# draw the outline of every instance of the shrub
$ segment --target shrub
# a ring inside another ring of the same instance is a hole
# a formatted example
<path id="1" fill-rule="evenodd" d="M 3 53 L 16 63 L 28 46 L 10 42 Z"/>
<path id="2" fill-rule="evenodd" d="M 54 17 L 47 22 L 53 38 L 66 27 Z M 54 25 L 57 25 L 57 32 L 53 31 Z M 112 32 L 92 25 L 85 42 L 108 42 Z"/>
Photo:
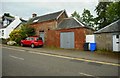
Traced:
<path id="1" fill-rule="evenodd" d="M 9 36 L 10 36 L 10 40 L 13 41 L 14 41 L 18 44 L 19 44 L 21 40 L 26 38 L 26 37 L 35 35 L 35 31 L 34 28 L 31 27 L 26 24 L 22 25 L 20 29 L 17 29 L 11 32 Z"/>
<path id="2" fill-rule="evenodd" d="M 10 40 L 13 41 L 17 42 L 18 44 L 22 38 L 21 30 L 15 30 L 11 32 L 9 36 L 10 36 Z"/>

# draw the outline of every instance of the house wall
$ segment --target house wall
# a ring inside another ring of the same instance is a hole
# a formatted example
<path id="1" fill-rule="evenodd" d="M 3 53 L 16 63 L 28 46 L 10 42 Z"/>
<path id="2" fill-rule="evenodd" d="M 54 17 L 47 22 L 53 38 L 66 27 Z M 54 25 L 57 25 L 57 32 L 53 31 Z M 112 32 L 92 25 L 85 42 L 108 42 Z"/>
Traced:
<path id="1" fill-rule="evenodd" d="M 75 49 L 78 49 L 83 50 L 83 46 L 85 42 L 86 34 L 91 34 L 94 32 L 92 30 L 84 28 L 73 28 L 71 29 L 67 29 L 55 30 L 57 31 L 53 30 L 49 30 L 47 34 L 47 38 L 46 43 L 47 46 L 51 46 L 60 47 L 60 33 L 63 32 L 74 32 L 75 37 L 75 41 L 74 46 L 75 44 Z"/>
<path id="2" fill-rule="evenodd" d="M 45 32 L 49 30 L 53 30 L 56 29 L 57 25 L 57 22 L 54 20 L 50 20 L 52 21 L 48 21 L 37 23 L 31 24 L 31 27 L 35 28 L 36 32 L 36 35 L 39 35 L 40 33 L 40 31 L 44 31 Z"/>
<path id="3" fill-rule="evenodd" d="M 20 21 L 19 17 L 15 16 L 15 20 L 11 23 L 10 22 L 10 26 L 9 24 L 6 28 L 2 28 L 1 27 L 0 32 L 3 30 L 4 30 L 4 35 L 2 37 L 1 33 L 2 34 L 1 32 L 0 34 L 0 38 L 5 38 L 5 39 L 9 38 L 9 34 L 21 23 L 21 19 Z"/>
<path id="4" fill-rule="evenodd" d="M 44 41 L 45 39 L 44 43 L 46 44 L 46 40 L 47 36 L 46 35 L 48 32 L 48 30 L 55 30 L 57 27 L 59 22 L 63 19 L 67 17 L 65 13 L 62 13 L 58 19 L 56 20 L 51 20 L 42 22 L 36 23 L 31 24 L 31 27 L 35 28 L 36 34 L 38 37 L 40 34 L 40 32 L 44 32 L 44 36 L 45 38 Z"/>
<path id="5" fill-rule="evenodd" d="M 112 52 L 112 43 L 113 45 L 112 40 L 112 33 L 103 33 L 99 34 L 95 34 L 95 38 L 97 46 L 97 49 L 106 50 L 111 50 Z"/>
<path id="6" fill-rule="evenodd" d="M 51 21 L 47 21 L 38 23 L 31 24 L 31 28 L 32 26 L 35 30 L 37 36 L 40 36 L 40 32 L 44 32 L 44 38 L 45 36 L 44 41 L 45 39 L 44 43 L 46 43 L 46 40 L 47 36 L 46 35 L 48 30 L 53 30 L 57 28 L 57 21 L 53 20 L 49 20 Z"/>
<path id="7" fill-rule="evenodd" d="M 62 18 L 67 18 L 67 15 L 64 13 L 62 13 L 58 19 L 58 21 L 57 19 L 58 24 L 64 19 Z"/>

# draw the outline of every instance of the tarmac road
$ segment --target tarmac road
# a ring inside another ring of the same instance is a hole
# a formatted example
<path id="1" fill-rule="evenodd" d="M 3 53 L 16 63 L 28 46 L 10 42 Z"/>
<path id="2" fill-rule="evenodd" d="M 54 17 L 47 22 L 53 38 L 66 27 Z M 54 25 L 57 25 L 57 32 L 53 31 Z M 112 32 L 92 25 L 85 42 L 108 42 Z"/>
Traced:
<path id="1" fill-rule="evenodd" d="M 50 54 L 44 53 L 41 51 L 37 52 L 32 50 L 21 50 L 21 47 L 20 49 L 8 48 L 2 48 L 3 59 L 2 68 L 3 72 L 3 76 L 87 76 L 95 78 L 100 78 L 102 76 L 118 76 L 119 74 L 119 70 L 118 70 L 120 66 L 110 65 L 100 63 L 92 62 L 87 61 L 77 60 L 71 57 L 69 57 L 57 55 Z M 46 51 L 48 51 L 47 49 Z"/>

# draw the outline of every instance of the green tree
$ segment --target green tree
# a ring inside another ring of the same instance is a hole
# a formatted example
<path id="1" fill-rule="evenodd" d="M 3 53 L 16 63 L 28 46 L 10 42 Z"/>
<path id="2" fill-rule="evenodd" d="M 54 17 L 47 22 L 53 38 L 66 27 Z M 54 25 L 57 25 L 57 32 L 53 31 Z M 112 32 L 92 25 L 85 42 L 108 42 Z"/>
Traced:
<path id="1" fill-rule="evenodd" d="M 93 16 L 90 12 L 89 10 L 85 9 L 84 8 L 82 15 L 81 20 L 82 18 L 82 22 L 86 24 L 86 26 L 93 28 L 94 28 L 94 20 Z"/>
<path id="2" fill-rule="evenodd" d="M 98 25 L 98 29 L 100 29 L 113 22 L 119 19 L 120 19 L 120 8 L 119 10 L 120 6 L 120 1 L 118 2 L 99 2 L 99 4 L 97 6 L 95 10 L 98 16 L 98 17 L 95 18 L 95 24 Z M 115 0 L 113 0 L 113 1 L 114 1 Z"/>
<path id="3" fill-rule="evenodd" d="M 108 22 L 111 23 L 119 19 L 120 19 L 120 8 L 119 10 L 120 6 L 120 1 L 118 2 L 111 3 L 107 9 L 106 15 L 107 13 Z"/>
<path id="4" fill-rule="evenodd" d="M 95 10 L 98 16 L 98 17 L 95 18 L 96 21 L 95 22 L 96 26 L 97 24 L 99 29 L 104 27 L 104 26 L 108 25 L 107 16 L 107 8 L 109 7 L 110 3 L 111 2 L 99 2 Z"/>
<path id="5" fill-rule="evenodd" d="M 80 18 L 79 12 L 78 14 L 75 10 L 71 15 L 71 17 L 74 17 L 79 20 Z"/>
<path id="6" fill-rule="evenodd" d="M 22 31 L 20 30 L 15 30 L 11 32 L 9 36 L 10 36 L 10 40 L 14 41 L 18 43 L 19 43 L 22 38 L 24 34 L 21 34 Z"/>
<path id="7" fill-rule="evenodd" d="M 35 35 L 35 29 L 31 27 L 27 24 L 23 24 L 23 26 L 21 26 L 21 30 L 23 34 L 25 34 L 26 37 Z"/>

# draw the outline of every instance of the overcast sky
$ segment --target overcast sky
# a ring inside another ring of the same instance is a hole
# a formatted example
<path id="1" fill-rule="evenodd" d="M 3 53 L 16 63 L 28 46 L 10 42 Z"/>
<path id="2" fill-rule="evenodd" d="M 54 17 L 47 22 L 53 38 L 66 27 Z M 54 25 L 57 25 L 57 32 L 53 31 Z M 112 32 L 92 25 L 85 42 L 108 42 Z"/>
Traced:
<path id="1" fill-rule="evenodd" d="M 16 0 L 2 0 L 0 3 L 0 15 L 4 15 L 2 14 L 6 12 L 11 14 L 12 15 L 18 16 L 23 18 L 27 19 L 31 17 L 32 13 L 37 13 L 38 16 L 50 13 L 56 12 L 62 10 L 64 10 L 64 8 L 69 16 L 75 11 L 79 12 L 79 14 L 82 14 L 84 8 L 90 10 L 93 15 L 96 16 L 96 14 L 94 10 L 98 3 L 98 0 L 69 0 L 69 3 L 68 0 L 58 0 L 60 1 L 56 0 L 18 0 L 20 1 Z"/>

